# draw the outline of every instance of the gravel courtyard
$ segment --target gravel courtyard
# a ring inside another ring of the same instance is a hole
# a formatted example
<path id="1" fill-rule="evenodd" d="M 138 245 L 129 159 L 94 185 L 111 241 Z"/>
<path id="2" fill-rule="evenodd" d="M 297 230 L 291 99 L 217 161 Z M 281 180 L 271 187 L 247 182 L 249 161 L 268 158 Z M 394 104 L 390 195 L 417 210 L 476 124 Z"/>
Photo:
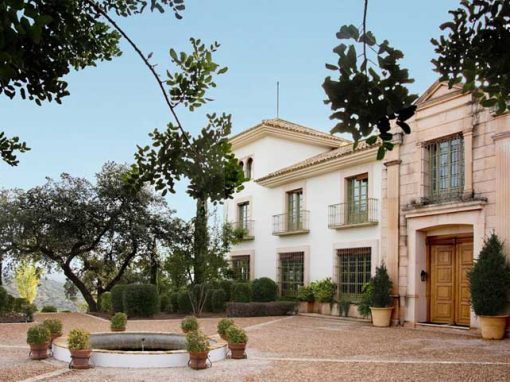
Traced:
<path id="1" fill-rule="evenodd" d="M 237 323 L 247 329 L 250 340 L 247 360 L 238 361 L 230 360 L 215 363 L 211 369 L 196 371 L 187 368 L 167 369 L 116 369 L 100 368 L 83 371 L 69 370 L 66 364 L 50 359 L 46 361 L 30 361 L 28 357 L 28 347 L 25 342 L 26 329 L 31 324 L 0 324 L 0 381 L 85 381 L 89 382 L 120 381 L 124 382 L 149 381 L 352 381 L 510 381 L 510 340 L 491 342 L 482 340 L 459 330 L 440 331 L 436 330 L 397 328 L 374 328 L 362 322 L 319 317 L 295 316 L 289 317 L 237 318 Z M 38 314 L 35 320 L 40 321 L 50 316 L 62 319 L 66 333 L 72 328 L 81 327 L 91 331 L 109 331 L 109 321 L 77 313 L 59 313 L 55 314 Z M 180 320 L 139 320 L 128 322 L 128 330 L 179 331 Z M 201 328 L 209 335 L 214 335 L 218 318 L 200 319 Z"/>

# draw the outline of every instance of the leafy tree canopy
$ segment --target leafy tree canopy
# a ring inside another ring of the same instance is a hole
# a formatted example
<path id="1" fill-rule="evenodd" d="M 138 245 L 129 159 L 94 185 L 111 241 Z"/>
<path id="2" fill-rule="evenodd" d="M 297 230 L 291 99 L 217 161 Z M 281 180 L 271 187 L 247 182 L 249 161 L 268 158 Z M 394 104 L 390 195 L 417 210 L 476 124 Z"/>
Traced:
<path id="1" fill-rule="evenodd" d="M 441 36 L 439 40 L 432 39 L 432 43 L 436 48 L 437 58 L 432 60 L 443 81 L 448 81 L 450 87 L 459 83 L 463 83 L 463 91 L 472 93 L 484 107 L 496 107 L 497 113 L 501 114 L 510 108 L 510 52 L 508 48 L 510 44 L 510 0 L 463 0 L 459 8 L 449 12 L 452 16 L 452 20 L 440 25 L 441 30 L 448 32 L 447 36 Z"/>
<path id="2" fill-rule="evenodd" d="M 161 197 L 146 188 L 141 188 L 135 192 L 126 188 L 123 181 L 127 167 L 108 162 L 97 176 L 96 184 L 63 173 L 59 181 L 48 179 L 44 185 L 33 188 L 25 192 L 19 191 L 8 198 L 0 198 L 3 202 L 0 206 L 0 231 L 4 231 L 1 246 L 12 261 L 31 259 L 48 268 L 61 270 L 82 294 L 92 311 L 97 310 L 96 298 L 113 287 L 136 259 L 150 255 L 160 243 L 171 238 L 173 230 L 172 212 Z"/>
<path id="3" fill-rule="evenodd" d="M 408 134 L 412 131 L 406 121 L 414 115 L 416 107 L 412 104 L 418 96 L 409 93 L 407 86 L 414 81 L 409 77 L 407 69 L 401 68 L 399 61 L 404 57 L 402 52 L 390 46 L 386 40 L 378 44 L 374 34 L 367 29 L 367 16 L 368 0 L 364 0 L 363 26 L 360 30 L 353 25 L 343 25 L 337 35 L 340 40 L 352 40 L 352 45 L 340 44 L 332 50 L 339 56 L 337 65 L 326 64 L 326 68 L 340 73 L 337 81 L 328 76 L 322 84 L 327 96 L 325 103 L 330 105 L 333 112 L 330 118 L 340 121 L 332 128 L 331 133 L 351 133 L 356 145 L 358 141 L 366 138 L 369 144 L 375 144 L 379 137 L 381 145 L 377 157 L 382 160 L 386 151 L 393 148 L 390 121 L 394 120 L 404 133 Z M 510 27 L 510 0 L 462 0 L 459 8 L 449 11 L 453 18 L 439 27 L 448 34 L 432 40 L 437 56 L 432 61 L 442 81 L 448 81 L 449 86 L 463 82 L 463 91 L 472 93 L 483 107 L 496 107 L 497 113 L 501 114 L 510 108 Z M 373 136 L 374 127 L 379 131 Z"/>
<path id="4" fill-rule="evenodd" d="M 95 66 L 98 61 L 109 60 L 121 54 L 119 43 L 121 35 L 109 24 L 101 20 L 101 12 L 114 14 L 120 17 L 125 17 L 141 13 L 146 9 L 162 12 L 169 8 L 181 19 L 180 12 L 184 10 L 184 0 L 5 0 L 0 3 L 0 93 L 12 98 L 18 94 L 24 99 L 34 100 L 39 106 L 44 101 L 55 101 L 60 104 L 63 97 L 69 95 L 67 82 L 63 79 L 72 69 L 79 70 L 89 66 Z M 7 164 L 17 165 L 15 152 L 25 152 L 28 148 L 17 137 L 7 138 L 0 133 L 0 156 Z"/>

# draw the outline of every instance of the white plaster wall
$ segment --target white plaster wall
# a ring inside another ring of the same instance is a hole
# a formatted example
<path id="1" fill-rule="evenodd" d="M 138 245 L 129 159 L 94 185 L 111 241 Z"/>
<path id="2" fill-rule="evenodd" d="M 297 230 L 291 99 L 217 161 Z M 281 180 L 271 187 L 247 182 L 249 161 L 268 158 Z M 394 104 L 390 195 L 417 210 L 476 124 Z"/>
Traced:
<path id="1" fill-rule="evenodd" d="M 310 281 L 334 276 L 334 260 L 335 248 L 361 247 L 363 243 L 374 248 L 372 252 L 373 271 L 380 262 L 380 224 L 371 226 L 338 230 L 328 228 L 328 205 L 343 203 L 345 199 L 345 178 L 368 172 L 369 176 L 369 197 L 378 199 L 378 218 L 380 222 L 381 206 L 381 190 L 382 162 L 373 162 L 316 176 L 297 182 L 273 188 L 262 187 L 252 181 L 246 184 L 245 190 L 234 196 L 234 200 L 226 202 L 225 211 L 228 220 L 236 220 L 236 201 L 251 196 L 251 217 L 254 221 L 255 240 L 240 243 L 232 248 L 232 252 L 239 254 L 246 250 L 246 254 L 254 253 L 254 277 L 269 277 L 277 281 L 277 251 L 283 248 L 287 251 L 293 248 L 299 249 L 305 247 L 309 247 L 308 269 L 304 269 Z M 289 236 L 272 236 L 273 215 L 286 213 L 285 192 L 297 188 L 303 188 L 304 196 L 304 209 L 310 211 L 309 233 Z M 284 150 L 273 148 L 268 149 L 278 153 L 278 157 L 273 154 L 273 161 L 278 162 L 281 154 L 285 156 Z M 261 147 L 257 154 L 265 149 Z M 263 165 L 266 170 L 269 166 Z"/>

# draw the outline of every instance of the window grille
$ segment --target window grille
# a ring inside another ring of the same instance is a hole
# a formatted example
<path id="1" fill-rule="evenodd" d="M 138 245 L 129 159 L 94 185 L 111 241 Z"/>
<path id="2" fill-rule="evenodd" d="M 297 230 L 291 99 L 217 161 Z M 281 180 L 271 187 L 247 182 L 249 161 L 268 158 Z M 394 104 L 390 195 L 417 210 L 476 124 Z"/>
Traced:
<path id="1" fill-rule="evenodd" d="M 371 247 L 363 247 L 361 248 L 337 249 L 338 273 L 338 281 L 340 297 L 345 298 L 351 301 L 360 301 L 363 285 L 369 282 L 371 277 Z"/>
<path id="2" fill-rule="evenodd" d="M 459 134 L 429 143 L 425 146 L 428 152 L 430 189 L 429 196 L 432 202 L 438 202 L 455 200 L 461 197 L 464 189 L 464 156 L 463 137 Z"/>
<path id="3" fill-rule="evenodd" d="M 233 256 L 231 259 L 231 263 L 233 274 L 235 280 L 244 282 L 250 280 L 250 255 L 244 255 L 242 256 Z"/>
<path id="4" fill-rule="evenodd" d="M 279 284 L 281 295 L 285 297 L 297 297 L 297 292 L 299 287 L 304 285 L 304 252 L 294 252 L 292 253 L 284 253 L 280 254 Z"/>

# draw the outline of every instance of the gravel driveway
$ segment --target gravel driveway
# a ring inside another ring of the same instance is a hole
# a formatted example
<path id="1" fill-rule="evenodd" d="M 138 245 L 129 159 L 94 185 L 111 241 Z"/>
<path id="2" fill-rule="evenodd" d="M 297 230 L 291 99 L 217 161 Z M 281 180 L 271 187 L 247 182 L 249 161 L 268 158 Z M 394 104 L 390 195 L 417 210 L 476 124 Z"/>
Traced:
<path id="1" fill-rule="evenodd" d="M 215 363 L 211 369 L 196 371 L 187 368 L 169 369 L 116 369 L 100 368 L 83 371 L 70 371 L 65 364 L 52 360 L 45 362 L 29 361 L 25 340 L 27 324 L 0 324 L 0 381 L 17 381 L 36 376 L 41 376 L 30 381 L 117 381 L 121 382 L 162 381 L 366 381 L 510 381 L 510 340 L 498 341 L 485 341 L 458 330 L 442 331 L 401 328 L 376 328 L 361 322 L 319 317 L 296 316 L 288 317 L 238 318 L 236 322 L 247 329 L 250 340 L 247 360 L 238 361 L 230 360 Z M 107 321 L 91 316 L 74 313 L 38 314 L 35 320 L 40 321 L 50 316 L 63 320 L 65 333 L 76 326 L 92 331 L 107 331 L 110 325 Z M 128 322 L 128 330 L 179 331 L 180 320 L 139 320 Z M 214 335 L 218 318 L 200 319 L 201 328 L 209 335 Z"/>

